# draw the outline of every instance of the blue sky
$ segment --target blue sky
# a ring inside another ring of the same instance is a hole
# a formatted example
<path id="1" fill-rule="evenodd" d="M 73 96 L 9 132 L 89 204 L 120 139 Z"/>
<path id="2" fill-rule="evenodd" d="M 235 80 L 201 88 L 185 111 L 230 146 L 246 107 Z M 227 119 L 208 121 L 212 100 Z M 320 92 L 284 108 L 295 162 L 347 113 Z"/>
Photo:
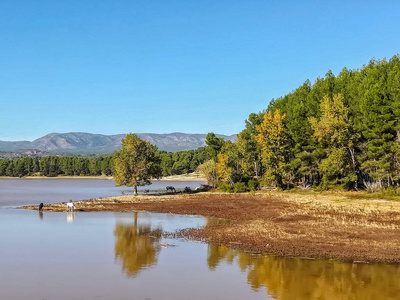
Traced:
<path id="1" fill-rule="evenodd" d="M 270 100 L 289 93 L 308 79 L 313 83 L 318 76 L 323 77 L 330 68 L 337 75 L 343 67 L 353 69 L 362 67 L 372 58 L 389 58 L 400 52 L 400 1 L 273 1 L 233 0 L 159 1 L 47 0 L 25 1 L 0 0 L 0 140 L 32 140 L 51 132 L 69 132 L 74 131 L 109 134 L 136 132 L 168 133 L 172 132 L 233 134 L 241 131 L 249 114 L 266 108 Z"/>

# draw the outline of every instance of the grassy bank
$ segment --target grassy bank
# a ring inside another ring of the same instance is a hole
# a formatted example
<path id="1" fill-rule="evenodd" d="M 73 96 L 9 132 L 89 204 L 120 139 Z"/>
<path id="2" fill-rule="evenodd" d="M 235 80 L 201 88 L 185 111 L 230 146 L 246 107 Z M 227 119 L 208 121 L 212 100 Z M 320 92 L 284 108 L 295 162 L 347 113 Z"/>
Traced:
<path id="1" fill-rule="evenodd" d="M 188 195 L 140 196 L 124 196 L 76 202 L 76 207 L 85 211 L 149 211 L 167 213 L 198 215 L 228 219 L 230 222 L 216 223 L 210 220 L 204 228 L 183 230 L 177 234 L 183 237 L 246 250 L 286 256 L 331 259 L 353 262 L 375 262 L 400 263 L 400 202 L 367 197 L 369 194 L 345 192 L 341 193 L 317 193 L 308 191 L 306 192 L 267 192 L 248 194 L 205 193 Z M 45 207 L 45 211 L 65 211 L 65 204 L 56 204 Z"/>

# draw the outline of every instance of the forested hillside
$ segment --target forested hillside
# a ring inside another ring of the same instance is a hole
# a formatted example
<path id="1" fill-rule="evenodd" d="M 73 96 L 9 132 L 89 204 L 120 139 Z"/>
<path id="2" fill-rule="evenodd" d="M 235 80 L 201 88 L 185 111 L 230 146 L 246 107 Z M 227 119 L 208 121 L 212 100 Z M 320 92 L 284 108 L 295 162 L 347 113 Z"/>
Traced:
<path id="1" fill-rule="evenodd" d="M 59 156 L 47 156 L 45 157 L 28 157 L 17 159 L 0 159 L 0 176 L 19 177 L 37 175 L 51 177 L 55 177 L 60 175 L 69 176 L 97 176 L 102 175 L 109 176 L 113 174 L 114 170 L 113 156 L 81 157 Z M 179 175 L 195 171 L 198 165 L 202 164 L 206 159 L 206 155 L 205 148 L 203 147 L 195 150 L 191 150 L 175 152 L 157 151 L 157 155 L 162 171 L 162 176 Z"/>
<path id="2" fill-rule="evenodd" d="M 368 64 L 357 70 L 349 70 L 345 68 L 336 76 L 330 71 L 322 78 L 318 78 L 313 85 L 308 79 L 302 85 L 286 96 L 272 100 L 266 110 L 257 114 L 251 114 L 246 122 L 246 128 L 240 133 L 237 142 L 213 142 L 219 150 L 212 158 L 215 163 L 216 178 L 209 177 L 221 186 L 228 185 L 233 187 L 235 183 L 247 181 L 255 176 L 264 184 L 286 187 L 295 185 L 312 186 L 324 189 L 339 185 L 348 189 L 371 188 L 378 188 L 382 186 L 397 186 L 400 182 L 400 146 L 399 142 L 400 116 L 400 56 L 396 55 L 389 60 L 371 60 Z"/>

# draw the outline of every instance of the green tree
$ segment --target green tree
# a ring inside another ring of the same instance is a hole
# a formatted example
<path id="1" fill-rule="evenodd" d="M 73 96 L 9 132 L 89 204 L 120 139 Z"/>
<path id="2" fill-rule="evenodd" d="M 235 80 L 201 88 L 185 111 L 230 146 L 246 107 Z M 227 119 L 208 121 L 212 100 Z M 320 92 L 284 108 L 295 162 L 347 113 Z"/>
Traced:
<path id="1" fill-rule="evenodd" d="M 125 185 L 126 186 L 134 186 L 134 195 L 137 195 L 137 187 L 151 184 L 151 178 L 159 178 L 161 175 L 160 161 L 156 154 L 157 147 L 148 142 L 144 141 L 134 134 L 128 134 L 125 139 L 122 139 L 122 148 L 114 153 L 114 162 L 115 166 L 114 179 L 117 186 Z"/>
<path id="2" fill-rule="evenodd" d="M 114 170 L 114 164 L 113 160 L 114 160 L 113 156 L 108 156 L 104 158 L 101 163 L 101 170 L 103 175 L 109 176 L 113 174 Z"/>
<path id="3" fill-rule="evenodd" d="M 9 163 L 6 170 L 6 176 L 13 177 L 15 176 L 14 171 L 14 161 L 10 160 L 9 159 Z"/>
<path id="4" fill-rule="evenodd" d="M 7 172 L 6 171 L 10 163 L 10 160 L 8 159 L 0 159 L 0 176 L 6 176 Z"/>
<path id="5" fill-rule="evenodd" d="M 206 142 L 205 140 L 207 147 L 206 146 L 207 155 L 207 159 L 213 159 L 215 162 L 217 159 L 217 155 L 221 150 L 224 144 L 224 142 L 223 138 L 217 138 L 213 132 L 210 133 L 208 133 L 206 137 Z"/>
<path id="6" fill-rule="evenodd" d="M 366 158 L 362 165 L 363 170 L 369 173 L 370 177 L 381 184 L 393 185 L 395 180 L 399 180 L 400 172 L 398 132 L 400 126 L 398 117 L 399 91 L 396 92 L 396 85 L 390 87 L 389 83 L 395 84 L 391 78 L 400 78 L 394 74 L 400 71 L 397 67 L 397 72 L 395 67 L 385 61 L 378 61 L 372 60 L 366 68 L 362 71 L 363 75 L 362 87 L 363 91 L 360 100 L 360 108 L 362 115 L 362 131 L 363 135 L 368 141 L 366 147 Z M 399 66 L 399 59 L 392 61 Z M 392 72 L 387 72 L 391 69 Z"/>
<path id="7" fill-rule="evenodd" d="M 26 169 L 25 168 L 24 161 L 21 159 L 14 161 L 14 176 L 20 177 L 20 178 L 26 175 L 27 175 Z"/>
<path id="8" fill-rule="evenodd" d="M 88 164 L 89 171 L 90 175 L 95 176 L 101 175 L 102 174 L 101 167 L 101 161 L 104 159 L 101 157 L 97 158 L 90 158 Z"/>
<path id="9" fill-rule="evenodd" d="M 64 157 L 60 158 L 60 166 L 61 170 L 64 175 L 68 175 L 69 176 L 74 175 L 73 161 L 73 157 Z"/>
<path id="10" fill-rule="evenodd" d="M 261 146 L 257 142 L 255 138 L 258 133 L 255 127 L 259 125 L 263 122 L 264 114 L 266 113 L 262 113 L 254 114 L 256 113 L 251 113 L 248 118 L 245 122 L 245 128 L 238 136 L 238 141 L 240 145 L 243 142 L 239 142 L 239 139 L 244 139 L 243 144 L 246 143 L 246 157 L 250 158 L 250 163 L 254 166 L 253 173 L 258 178 L 262 171 L 261 169 L 262 165 L 261 160 Z M 238 147 L 241 148 L 241 146 Z"/>

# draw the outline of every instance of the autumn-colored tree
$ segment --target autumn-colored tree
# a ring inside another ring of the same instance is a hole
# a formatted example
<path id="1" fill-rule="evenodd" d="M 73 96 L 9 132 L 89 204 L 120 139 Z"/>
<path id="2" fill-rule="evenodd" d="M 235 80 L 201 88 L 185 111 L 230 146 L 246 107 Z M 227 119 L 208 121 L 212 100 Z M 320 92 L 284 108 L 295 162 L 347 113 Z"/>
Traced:
<path id="1" fill-rule="evenodd" d="M 325 146 L 336 147 L 345 147 L 351 142 L 350 131 L 350 126 L 348 116 L 348 109 L 343 102 L 343 96 L 340 94 L 334 94 L 332 100 L 326 95 L 320 105 L 321 117 L 319 120 L 313 117 L 309 119 L 313 130 L 314 130 L 314 136 L 318 142 L 324 142 Z"/>
<path id="2" fill-rule="evenodd" d="M 227 154 L 222 153 L 218 153 L 217 156 L 217 166 L 216 164 L 217 170 L 218 178 L 221 182 L 226 183 L 228 183 L 232 185 L 234 184 L 232 176 L 233 174 L 233 170 L 229 165 L 229 158 Z"/>
<path id="3" fill-rule="evenodd" d="M 322 161 L 319 167 L 323 177 L 324 184 L 328 184 L 329 181 L 334 184 L 339 181 L 347 185 L 352 182 L 357 189 L 358 170 L 358 166 L 355 155 L 354 140 L 358 137 L 352 130 L 348 115 L 348 109 L 344 104 L 342 94 L 334 94 L 332 99 L 326 95 L 320 105 L 321 117 L 319 120 L 315 118 L 310 118 L 310 122 L 316 139 L 327 151 L 328 157 Z"/>
<path id="4" fill-rule="evenodd" d="M 159 178 L 161 175 L 161 171 L 159 159 L 155 154 L 156 154 L 157 147 L 148 142 L 142 140 L 134 134 L 128 134 L 125 139 L 122 139 L 122 148 L 114 153 L 114 157 L 115 171 L 113 176 L 117 186 L 125 185 L 126 186 L 134 186 L 134 195 L 137 195 L 137 187 L 151 184 L 151 178 Z"/>
<path id="5" fill-rule="evenodd" d="M 285 154 L 286 150 L 285 148 L 286 138 L 284 132 L 284 126 L 283 121 L 287 114 L 281 114 L 279 108 L 272 113 L 271 111 L 264 115 L 264 119 L 262 123 L 256 126 L 258 133 L 255 140 L 260 144 L 261 148 L 262 160 L 266 170 L 264 178 L 267 182 L 276 182 L 278 186 L 282 186 L 285 171 L 287 164 L 285 160 Z"/>
<path id="6" fill-rule="evenodd" d="M 211 159 L 206 161 L 205 162 L 197 167 L 197 171 L 200 172 L 206 179 L 209 186 L 215 187 L 216 183 L 218 179 L 217 169 L 217 165 L 215 161 Z"/>

